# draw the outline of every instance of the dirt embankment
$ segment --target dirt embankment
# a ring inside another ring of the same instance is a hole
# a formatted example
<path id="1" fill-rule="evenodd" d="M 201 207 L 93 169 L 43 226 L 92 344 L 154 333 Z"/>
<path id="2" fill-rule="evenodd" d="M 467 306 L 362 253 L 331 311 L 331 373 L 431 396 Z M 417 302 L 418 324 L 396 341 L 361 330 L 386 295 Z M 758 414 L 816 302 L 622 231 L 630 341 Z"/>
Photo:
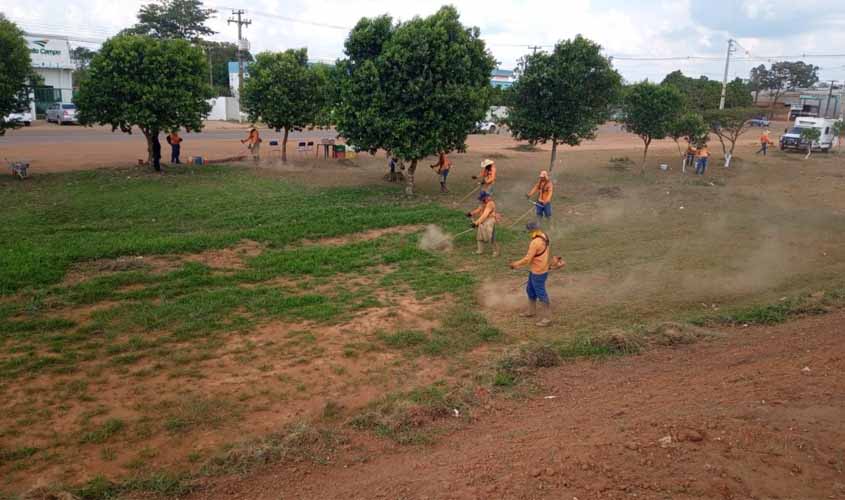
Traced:
<path id="1" fill-rule="evenodd" d="M 527 499 L 615 498 L 708 499 L 785 498 L 802 499 L 845 498 L 845 350 L 842 339 L 845 311 L 774 327 L 742 329 L 722 340 L 600 362 L 582 361 L 547 370 L 540 375 L 541 390 L 526 400 L 496 400 L 485 408 L 471 427 L 441 438 L 436 446 L 396 448 L 379 441 L 351 442 L 336 463 L 326 466 L 277 466 L 252 477 L 221 479 L 194 496 L 202 499 L 341 498 L 465 499 L 478 498 Z"/>

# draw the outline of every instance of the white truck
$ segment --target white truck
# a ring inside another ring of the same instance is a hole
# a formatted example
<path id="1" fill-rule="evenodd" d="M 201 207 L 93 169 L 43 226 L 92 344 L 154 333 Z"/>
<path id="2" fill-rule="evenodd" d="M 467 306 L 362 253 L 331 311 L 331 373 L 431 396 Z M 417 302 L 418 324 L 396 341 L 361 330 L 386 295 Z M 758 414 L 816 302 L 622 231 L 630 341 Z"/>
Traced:
<path id="1" fill-rule="evenodd" d="M 821 135 L 818 141 L 814 141 L 812 145 L 812 150 L 817 151 L 827 152 L 838 144 L 838 138 L 834 132 L 834 120 L 822 118 L 810 117 L 799 117 L 795 119 L 794 126 L 786 130 L 780 139 L 780 150 L 793 150 L 808 151 L 808 144 L 800 138 L 802 129 L 811 128 L 819 129 Z"/>

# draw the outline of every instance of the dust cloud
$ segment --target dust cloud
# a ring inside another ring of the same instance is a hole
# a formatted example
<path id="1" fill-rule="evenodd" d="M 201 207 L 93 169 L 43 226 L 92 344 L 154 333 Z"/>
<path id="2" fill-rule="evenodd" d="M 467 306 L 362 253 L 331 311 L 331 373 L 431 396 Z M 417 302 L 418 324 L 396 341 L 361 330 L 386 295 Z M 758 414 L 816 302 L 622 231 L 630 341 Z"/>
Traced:
<path id="1" fill-rule="evenodd" d="M 428 225 L 419 241 L 419 248 L 423 250 L 432 251 L 443 251 L 450 252 L 453 248 L 453 236 L 445 232 L 435 225 Z"/>

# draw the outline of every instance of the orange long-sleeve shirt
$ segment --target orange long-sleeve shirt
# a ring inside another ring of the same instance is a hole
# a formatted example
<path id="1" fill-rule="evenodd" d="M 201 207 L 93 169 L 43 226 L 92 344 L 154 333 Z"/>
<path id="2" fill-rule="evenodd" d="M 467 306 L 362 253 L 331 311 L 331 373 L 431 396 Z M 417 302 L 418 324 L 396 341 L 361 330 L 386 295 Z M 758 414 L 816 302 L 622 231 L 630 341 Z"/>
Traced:
<path id="1" fill-rule="evenodd" d="M 542 233 L 533 237 L 530 243 L 526 255 L 521 259 L 512 263 L 511 266 L 517 268 L 529 265 L 531 273 L 536 274 L 543 274 L 549 271 L 550 263 L 550 246 L 547 235 Z"/>
<path id="2" fill-rule="evenodd" d="M 764 133 L 760 137 L 760 143 L 763 144 L 773 144 L 773 142 L 770 138 L 769 135 Z"/>
<path id="3" fill-rule="evenodd" d="M 480 225 L 487 220 L 491 218 L 495 219 L 496 206 L 494 201 L 491 200 L 483 204 L 482 204 L 471 212 L 472 217 L 479 217 L 473 222 L 477 225 Z"/>
<path id="4" fill-rule="evenodd" d="M 552 200 L 553 192 L 554 187 L 552 181 L 548 180 L 549 181 L 538 181 L 531 190 L 528 194 L 529 197 L 534 195 L 535 193 L 539 193 L 538 203 L 548 204 Z"/>
<path id="5" fill-rule="evenodd" d="M 495 184 L 496 178 L 496 165 L 490 166 L 489 173 L 484 167 L 479 175 L 479 179 L 483 181 L 484 186 L 491 186 Z"/>

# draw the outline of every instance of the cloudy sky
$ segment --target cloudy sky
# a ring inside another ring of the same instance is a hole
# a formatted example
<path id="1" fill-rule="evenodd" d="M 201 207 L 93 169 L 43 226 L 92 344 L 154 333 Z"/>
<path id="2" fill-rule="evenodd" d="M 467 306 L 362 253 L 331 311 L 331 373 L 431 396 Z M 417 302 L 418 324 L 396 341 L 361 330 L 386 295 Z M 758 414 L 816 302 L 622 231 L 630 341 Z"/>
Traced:
<path id="1" fill-rule="evenodd" d="M 608 55 L 615 56 L 614 64 L 629 81 L 645 79 L 660 80 L 668 72 L 679 69 L 692 76 L 704 75 L 720 80 L 727 40 L 734 37 L 741 44 L 729 76 L 746 77 L 751 66 L 770 62 L 763 58 L 807 54 L 845 54 L 845 9 L 835 0 L 591 0 L 516 0 L 508 1 L 456 0 L 451 3 L 458 8 L 465 24 L 478 26 L 491 51 L 503 68 L 511 68 L 530 45 L 547 46 L 580 33 L 600 43 Z M 236 27 L 225 24 L 232 7 L 243 8 L 254 23 L 245 30 L 255 52 L 307 46 L 311 58 L 332 60 L 342 55 L 343 43 L 349 28 L 361 17 L 388 13 L 399 19 L 431 14 L 443 4 L 444 0 L 389 1 L 385 0 L 252 0 L 207 0 L 206 5 L 221 10 L 211 25 L 219 33 L 214 37 L 221 40 L 236 40 Z M 81 38 L 102 39 L 135 22 L 135 13 L 144 0 L 39 0 L 37 8 L 18 0 L 0 0 L 0 10 L 28 30 L 53 34 L 65 33 Z M 845 81 L 845 57 L 806 58 L 821 68 L 821 79 Z M 642 58 L 684 58 L 692 55 L 698 59 L 646 60 Z"/>

